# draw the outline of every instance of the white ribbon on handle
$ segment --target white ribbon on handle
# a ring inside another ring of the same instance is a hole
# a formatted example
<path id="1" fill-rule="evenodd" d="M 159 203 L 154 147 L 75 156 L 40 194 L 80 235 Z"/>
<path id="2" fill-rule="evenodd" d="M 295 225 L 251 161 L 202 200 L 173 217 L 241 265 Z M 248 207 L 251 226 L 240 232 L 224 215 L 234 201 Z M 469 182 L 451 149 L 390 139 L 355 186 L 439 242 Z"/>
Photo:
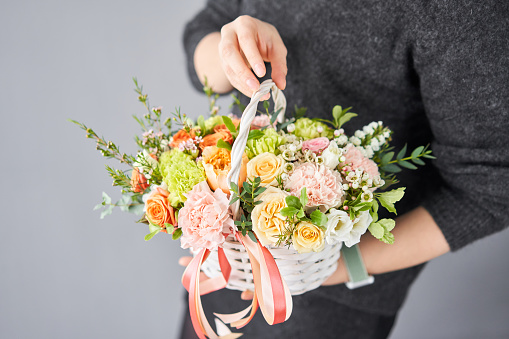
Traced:
<path id="1" fill-rule="evenodd" d="M 239 133 L 232 147 L 231 154 L 231 169 L 228 174 L 226 180 L 227 183 L 233 182 L 238 185 L 243 153 L 245 149 L 252 122 L 256 114 L 258 104 L 261 99 L 272 90 L 272 97 L 274 101 L 275 112 L 279 111 L 277 121 L 281 123 L 283 122 L 287 103 L 284 95 L 270 78 L 261 84 L 259 90 L 252 95 L 250 102 L 246 107 L 241 117 L 241 121 L 238 129 Z M 240 201 L 236 201 L 232 206 L 233 216 L 234 220 L 237 220 L 237 218 L 240 206 Z"/>

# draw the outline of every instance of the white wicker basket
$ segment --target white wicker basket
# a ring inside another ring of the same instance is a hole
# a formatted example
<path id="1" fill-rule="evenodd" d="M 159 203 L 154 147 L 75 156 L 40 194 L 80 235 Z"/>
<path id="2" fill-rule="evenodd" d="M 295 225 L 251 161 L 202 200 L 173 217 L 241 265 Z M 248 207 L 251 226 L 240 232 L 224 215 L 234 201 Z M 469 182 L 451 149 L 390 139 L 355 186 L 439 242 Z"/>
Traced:
<path id="1" fill-rule="evenodd" d="M 292 295 L 298 295 L 314 289 L 320 286 L 336 269 L 342 243 L 331 245 L 327 244 L 322 252 L 300 253 L 291 248 L 267 246 L 276 262 L 282 276 L 285 280 Z M 283 122 L 286 105 L 286 100 L 283 94 L 275 85 L 272 80 L 266 80 L 261 85 L 259 90 L 254 93 L 249 104 L 242 115 L 238 135 L 231 150 L 231 168 L 226 181 L 238 183 L 242 158 L 246 145 L 251 123 L 255 116 L 258 103 L 260 99 L 272 90 L 272 95 L 275 105 L 275 111 L 280 110 L 278 121 Z M 223 245 L 225 253 L 231 265 L 232 270 L 227 288 L 237 290 L 254 290 L 251 268 L 248 254 L 243 245 L 230 236 Z M 209 257 L 202 265 L 201 269 L 208 277 L 214 277 L 221 274 L 218 261 L 217 251 L 212 251 Z M 237 219 L 240 201 L 232 205 L 234 219 Z"/>
<path id="2" fill-rule="evenodd" d="M 331 245 L 326 245 L 324 250 L 320 252 L 300 253 L 291 248 L 267 246 L 274 258 L 282 276 L 285 280 L 292 295 L 298 295 L 317 288 L 336 270 L 342 243 Z M 232 269 L 229 281 L 227 287 L 228 289 L 244 291 L 249 290 L 254 291 L 253 280 L 249 258 L 244 246 L 233 238 L 229 237 L 223 246 L 224 251 L 230 263 Z M 209 257 L 202 265 L 201 269 L 208 277 L 215 277 L 221 274 L 218 261 L 217 251 L 212 251 Z"/>

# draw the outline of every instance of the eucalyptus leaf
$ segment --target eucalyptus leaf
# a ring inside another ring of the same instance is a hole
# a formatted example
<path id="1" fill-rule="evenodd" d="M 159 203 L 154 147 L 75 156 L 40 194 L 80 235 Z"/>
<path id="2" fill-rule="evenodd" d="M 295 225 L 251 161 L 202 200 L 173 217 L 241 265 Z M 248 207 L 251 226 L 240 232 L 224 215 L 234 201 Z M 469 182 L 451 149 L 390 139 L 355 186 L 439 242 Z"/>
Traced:
<path id="1" fill-rule="evenodd" d="M 381 167 L 382 170 L 386 172 L 395 173 L 401 172 L 401 168 L 399 167 L 395 164 L 388 164 L 386 165 Z"/>
<path id="2" fill-rule="evenodd" d="M 258 242 L 258 240 L 253 232 L 249 232 L 247 233 L 250 239 L 255 242 Z"/>
<path id="3" fill-rule="evenodd" d="M 412 152 L 411 157 L 412 158 L 416 158 L 423 152 L 424 148 L 424 146 L 420 146 L 418 147 Z"/>
<path id="4" fill-rule="evenodd" d="M 97 210 L 103 208 L 105 205 L 102 203 L 98 203 L 100 204 L 95 205 L 93 209 L 93 210 Z"/>
<path id="5" fill-rule="evenodd" d="M 131 202 L 131 196 L 127 194 L 123 194 L 121 198 L 117 203 L 117 206 L 119 206 L 120 210 L 126 212 L 129 210 L 129 206 Z"/>
<path id="6" fill-rule="evenodd" d="M 106 216 L 111 214 L 113 210 L 114 206 L 112 205 L 110 205 L 102 211 L 100 215 L 100 219 L 102 219 Z"/>
<path id="7" fill-rule="evenodd" d="M 397 157 L 398 160 L 402 159 L 405 155 L 407 150 L 407 144 L 404 145 L 404 146 L 398 154 Z"/>
<path id="8" fill-rule="evenodd" d="M 382 158 L 381 161 L 382 165 L 387 164 L 391 161 L 394 155 L 394 152 L 390 152 L 386 153 Z"/>
<path id="9" fill-rule="evenodd" d="M 144 204 L 142 203 L 139 203 L 135 204 L 131 204 L 128 208 L 128 212 L 132 213 L 136 215 L 142 215 L 144 212 Z"/>
<path id="10" fill-rule="evenodd" d="M 411 161 L 418 165 L 422 165 L 421 166 L 425 165 L 425 162 L 419 158 L 414 158 L 410 160 L 413 160 Z"/>
<path id="11" fill-rule="evenodd" d="M 102 192 L 103 203 L 104 202 L 106 204 L 111 204 L 111 196 L 110 198 L 106 192 Z"/>
<path id="12" fill-rule="evenodd" d="M 398 162 L 398 165 L 405 168 L 413 170 L 417 169 L 417 167 L 411 163 L 410 162 L 401 160 L 401 161 Z"/>

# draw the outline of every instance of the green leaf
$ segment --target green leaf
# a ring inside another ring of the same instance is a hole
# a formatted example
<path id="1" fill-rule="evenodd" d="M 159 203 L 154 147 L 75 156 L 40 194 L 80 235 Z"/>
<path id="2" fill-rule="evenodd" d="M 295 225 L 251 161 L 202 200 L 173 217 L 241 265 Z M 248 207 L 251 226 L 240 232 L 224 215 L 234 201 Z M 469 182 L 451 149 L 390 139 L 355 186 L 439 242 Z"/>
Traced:
<path id="1" fill-rule="evenodd" d="M 308 201 L 308 199 L 306 187 L 304 187 L 301 189 L 300 202 L 303 207 L 307 205 Z"/>
<path id="2" fill-rule="evenodd" d="M 250 239 L 255 242 L 259 242 L 258 241 L 254 233 L 253 232 L 249 232 L 247 233 Z"/>
<path id="3" fill-rule="evenodd" d="M 251 130 L 249 133 L 247 141 L 248 140 L 254 140 L 262 138 L 265 135 L 263 131 L 256 129 L 255 130 Z"/>
<path id="4" fill-rule="evenodd" d="M 424 149 L 424 146 L 420 146 L 418 147 L 412 152 L 411 157 L 412 158 L 416 158 L 421 154 Z"/>
<path id="5" fill-rule="evenodd" d="M 386 172 L 395 173 L 401 172 L 401 168 L 399 167 L 395 164 L 387 164 L 389 165 L 382 166 L 381 169 Z"/>
<path id="6" fill-rule="evenodd" d="M 158 233 L 162 230 L 161 229 L 157 229 L 159 230 L 156 230 L 146 235 L 145 235 L 144 239 L 145 241 L 149 241 L 151 239 Z"/>
<path id="7" fill-rule="evenodd" d="M 395 239 L 393 234 L 389 232 L 385 232 L 383 238 L 381 239 L 384 243 L 389 244 L 393 244 Z"/>
<path id="8" fill-rule="evenodd" d="M 294 215 L 298 213 L 299 211 L 299 209 L 292 207 L 286 207 L 282 209 L 281 210 L 280 212 L 282 216 L 289 217 Z"/>
<path id="9" fill-rule="evenodd" d="M 203 116 L 201 114 L 197 119 L 197 123 L 201 130 L 204 135 L 206 133 L 206 129 L 205 120 Z"/>
<path id="10" fill-rule="evenodd" d="M 410 162 L 401 160 L 401 161 L 398 162 L 398 165 L 405 168 L 413 170 L 417 169 L 417 167 L 411 163 Z"/>
<path id="11" fill-rule="evenodd" d="M 104 202 L 106 204 L 111 204 L 111 196 L 110 198 L 106 192 L 102 192 L 103 203 Z"/>
<path id="12" fill-rule="evenodd" d="M 243 188 L 247 193 L 251 194 L 252 192 L 252 186 L 247 182 L 243 182 Z"/>
<path id="13" fill-rule="evenodd" d="M 357 116 L 357 114 L 355 113 L 348 112 L 341 116 L 338 127 L 339 128 L 347 122 L 353 118 Z"/>
<path id="14" fill-rule="evenodd" d="M 100 219 L 102 219 L 106 216 L 111 214 L 113 210 L 114 206 L 112 205 L 110 205 L 102 211 L 100 217 Z"/>
<path id="15" fill-rule="evenodd" d="M 223 148 L 228 150 L 231 151 L 232 147 L 229 143 L 226 142 L 222 139 L 218 139 L 216 147 L 217 146 L 219 148 Z"/>
<path id="16" fill-rule="evenodd" d="M 132 213 L 136 215 L 142 215 L 144 212 L 144 204 L 142 203 L 138 203 L 140 204 L 133 204 L 128 207 L 128 212 Z"/>
<path id="17" fill-rule="evenodd" d="M 131 202 L 131 196 L 127 194 L 123 194 L 121 198 L 117 203 L 121 211 L 127 212 L 129 210 L 129 206 Z"/>
<path id="18" fill-rule="evenodd" d="M 149 220 L 149 232 L 151 232 L 151 233 L 157 230 L 160 231 L 161 231 L 161 227 L 152 223 Z"/>
<path id="19" fill-rule="evenodd" d="M 339 125 L 340 120 L 342 113 L 342 107 L 338 105 L 337 105 L 335 106 L 334 107 L 332 113 L 334 119 L 335 127 L 338 127 Z"/>
<path id="20" fill-rule="evenodd" d="M 398 154 L 397 157 L 398 160 L 402 159 L 405 155 L 407 150 L 407 144 L 404 145 L 404 146 Z"/>
<path id="21" fill-rule="evenodd" d="M 379 206 L 377 200 L 375 199 L 373 199 L 372 204 L 372 209 L 371 207 L 370 213 L 373 219 L 373 222 L 377 222 L 378 220 L 378 210 Z"/>
<path id="22" fill-rule="evenodd" d="M 169 234 L 173 233 L 175 228 L 172 224 L 166 223 L 165 222 L 165 226 L 168 234 Z"/>
<path id="23" fill-rule="evenodd" d="M 325 226 L 328 220 L 326 215 L 320 211 L 318 210 L 314 210 L 310 215 L 310 217 L 313 223 L 318 226 Z"/>
<path id="24" fill-rule="evenodd" d="M 239 196 L 235 196 L 230 202 L 229 205 L 231 205 L 238 201 L 240 198 Z"/>
<path id="25" fill-rule="evenodd" d="M 394 152 L 389 152 L 387 153 L 382 157 L 381 162 L 383 164 L 388 164 L 392 159 L 394 155 Z"/>
<path id="26" fill-rule="evenodd" d="M 302 207 L 298 212 L 297 215 L 297 217 L 301 219 L 305 217 L 305 213 Z"/>
<path id="27" fill-rule="evenodd" d="M 259 187 L 254 191 L 254 195 L 257 196 L 263 193 L 267 188 L 265 187 L 259 186 L 261 187 Z"/>
<path id="28" fill-rule="evenodd" d="M 391 219 L 382 219 L 378 221 L 379 224 L 383 226 L 385 230 L 389 232 L 393 230 L 395 226 L 395 220 Z"/>
<path id="29" fill-rule="evenodd" d="M 236 183 L 232 182 L 230 182 L 230 188 L 234 193 L 238 193 L 239 191 L 238 185 Z"/>
<path id="30" fill-rule="evenodd" d="M 95 205 L 93 209 L 93 210 L 97 210 L 103 208 L 105 205 L 102 203 L 98 203 L 100 204 Z"/>
<path id="31" fill-rule="evenodd" d="M 236 128 L 232 120 L 227 116 L 222 116 L 223 121 L 226 126 L 231 133 L 234 134 L 236 132 Z"/>
<path id="32" fill-rule="evenodd" d="M 296 209 L 300 209 L 302 206 L 300 201 L 297 197 L 293 196 L 289 195 L 291 196 L 287 196 L 285 199 L 287 206 L 292 207 Z"/>
<path id="33" fill-rule="evenodd" d="M 182 234 L 182 230 L 181 228 L 177 228 L 177 230 L 176 228 L 172 235 L 172 239 L 175 240 L 179 239 L 180 238 Z"/>
<path id="34" fill-rule="evenodd" d="M 394 204 L 395 203 L 400 200 L 401 200 L 404 195 L 405 187 L 400 187 L 400 188 L 386 192 L 375 194 L 376 197 L 379 201 L 383 207 L 384 207 L 390 212 L 397 214 Z"/>
<path id="35" fill-rule="evenodd" d="M 270 126 L 272 126 L 275 122 L 276 121 L 279 114 L 280 110 L 278 110 L 274 112 L 271 117 L 270 122 Z"/>
<path id="36" fill-rule="evenodd" d="M 423 161 L 419 158 L 412 158 L 411 161 L 418 165 L 422 165 L 421 166 L 425 165 L 425 162 Z"/>
<path id="37" fill-rule="evenodd" d="M 385 232 L 385 230 L 383 226 L 377 222 L 373 223 L 368 227 L 368 228 L 370 232 L 376 239 L 380 239 L 384 236 Z"/>

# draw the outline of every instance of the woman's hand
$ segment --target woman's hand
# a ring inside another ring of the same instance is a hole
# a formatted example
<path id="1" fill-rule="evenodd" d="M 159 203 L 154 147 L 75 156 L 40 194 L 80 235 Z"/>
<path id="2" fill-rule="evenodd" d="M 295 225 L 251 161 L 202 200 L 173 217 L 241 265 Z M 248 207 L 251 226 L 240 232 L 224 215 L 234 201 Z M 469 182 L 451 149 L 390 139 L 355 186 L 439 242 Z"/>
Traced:
<path id="1" fill-rule="evenodd" d="M 210 85 L 217 93 L 224 93 L 230 91 L 234 87 L 247 96 L 252 96 L 253 92 L 259 89 L 260 84 L 253 72 L 259 77 L 263 77 L 266 73 L 265 62 L 270 62 L 272 69 L 271 77 L 279 89 L 284 89 L 286 85 L 287 66 L 286 61 L 287 50 L 278 32 L 274 26 L 249 16 L 240 16 L 234 21 L 223 26 L 220 33 L 211 33 L 202 39 L 195 50 L 194 59 L 195 69 L 203 84 L 206 76 Z"/>
<path id="2" fill-rule="evenodd" d="M 270 62 L 272 67 L 272 72 L 271 76 L 273 80 L 280 89 L 284 89 L 286 85 L 286 79 L 287 69 L 286 60 L 287 50 L 278 32 L 274 26 L 249 16 L 241 16 L 232 22 L 222 27 L 221 32 L 221 40 L 219 44 L 219 53 L 222 63 L 223 70 L 231 84 L 245 95 L 250 96 L 258 89 L 260 85 L 258 79 L 253 75 L 252 69 L 258 77 L 263 77 L 266 72 L 264 61 Z"/>

